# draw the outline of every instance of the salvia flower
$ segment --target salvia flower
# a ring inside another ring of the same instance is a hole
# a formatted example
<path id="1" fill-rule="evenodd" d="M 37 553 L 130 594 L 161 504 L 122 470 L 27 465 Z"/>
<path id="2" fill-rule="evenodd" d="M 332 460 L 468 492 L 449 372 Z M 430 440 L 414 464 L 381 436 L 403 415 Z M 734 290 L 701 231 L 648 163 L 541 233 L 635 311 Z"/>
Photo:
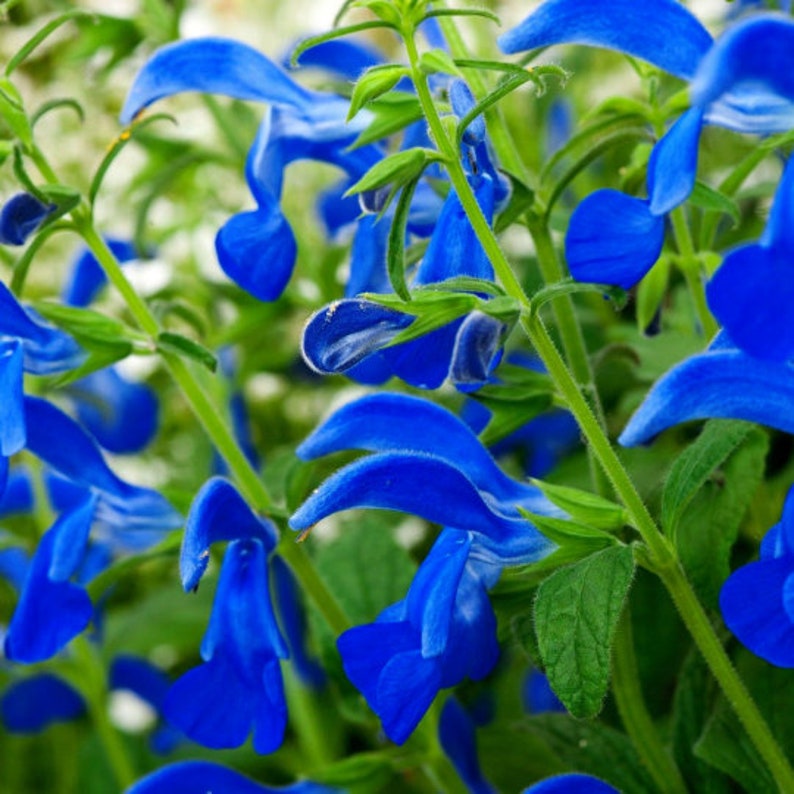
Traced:
<path id="1" fill-rule="evenodd" d="M 385 393 L 366 396 L 343 406 L 326 420 L 296 450 L 300 458 L 309 459 L 344 449 L 362 449 L 375 452 L 339 470 L 316 490 L 290 519 L 292 529 L 305 529 L 332 513 L 355 507 L 375 507 L 414 513 L 434 522 L 474 532 L 478 537 L 478 548 L 487 549 L 503 562 L 529 562 L 550 552 L 553 546 L 520 514 L 519 507 L 534 513 L 560 515 L 535 486 L 509 478 L 465 423 L 445 409 L 419 397 Z"/>
<path id="2" fill-rule="evenodd" d="M 687 199 L 695 184 L 698 142 L 703 123 L 716 124 L 736 131 L 766 134 L 790 129 L 794 116 L 794 81 L 790 80 L 794 23 L 778 16 L 757 15 L 740 21 L 715 42 L 697 19 L 675 0 L 657 0 L 639 5 L 626 0 L 605 4 L 590 0 L 549 0 L 499 41 L 503 51 L 513 52 L 561 43 L 576 43 L 609 48 L 646 60 L 667 72 L 689 81 L 692 106 L 655 146 L 648 168 L 648 199 L 637 199 L 607 188 L 589 195 L 573 213 L 566 238 L 566 255 L 573 277 L 583 281 L 594 281 L 628 287 L 639 281 L 658 258 L 664 241 L 664 216 Z"/>
<path id="3" fill-rule="evenodd" d="M 341 794 L 338 790 L 308 781 L 301 782 L 286 786 L 273 787 L 260 784 L 241 774 L 219 764 L 205 761 L 182 761 L 162 768 L 142 779 L 126 790 L 126 794 L 194 794 L 198 791 L 209 791 L 227 794 Z"/>
<path id="4" fill-rule="evenodd" d="M 789 490 L 780 522 L 771 528 L 762 541 L 759 560 L 745 565 L 733 572 L 724 584 L 720 594 L 720 608 L 727 626 L 743 645 L 772 664 L 784 668 L 794 668 L 794 562 L 794 490 Z"/>
<path id="5" fill-rule="evenodd" d="M 466 678 L 481 680 L 492 670 L 499 657 L 495 617 L 486 592 L 498 578 L 501 568 L 488 560 L 478 559 L 477 540 L 474 533 L 445 528 L 418 571 L 405 598 L 382 612 L 375 622 L 352 628 L 339 636 L 338 645 L 346 675 L 362 693 L 373 710 L 381 719 L 385 732 L 392 741 L 401 744 L 409 737 L 441 689 L 456 685 Z"/>
<path id="6" fill-rule="evenodd" d="M 133 83 L 121 114 L 121 122 L 128 123 L 147 106 L 160 99 L 186 91 L 199 91 L 270 104 L 251 148 L 246 163 L 246 179 L 258 207 L 233 216 L 221 229 L 216 238 L 216 250 L 221 267 L 232 280 L 255 297 L 265 301 L 277 300 L 287 283 L 293 268 L 297 249 L 293 233 L 279 206 L 284 168 L 297 159 L 315 159 L 335 165 L 357 179 L 382 156 L 374 146 L 347 149 L 360 130 L 359 122 L 346 124 L 348 102 L 332 94 L 307 90 L 298 84 L 265 56 L 241 42 L 220 38 L 202 38 L 174 43 L 163 47 L 145 64 Z"/>
<path id="7" fill-rule="evenodd" d="M 276 529 L 271 523 L 255 516 L 231 483 L 220 478 L 212 478 L 201 490 L 194 501 L 187 521 L 180 560 L 181 579 L 186 592 L 196 588 L 207 566 L 210 546 L 217 541 L 229 541 L 222 565 L 209 624 L 201 645 L 202 664 L 188 671 L 173 684 L 165 699 L 164 710 L 168 720 L 194 741 L 211 748 L 237 747 L 245 743 L 252 731 L 254 749 L 262 754 L 273 752 L 283 741 L 287 715 L 280 661 L 289 655 L 279 629 L 270 599 L 267 557 L 276 544 Z"/>
<path id="8" fill-rule="evenodd" d="M 23 372 L 41 375 L 53 374 L 73 369 L 84 357 L 84 352 L 71 336 L 43 321 L 30 309 L 23 307 L 5 285 L 0 282 L 0 395 L 4 407 L 0 420 L 0 455 L 10 456 L 25 446 L 26 438 L 26 426 L 23 399 Z"/>
<path id="9" fill-rule="evenodd" d="M 7 201 L 0 210 L 0 244 L 18 246 L 24 245 L 27 240 L 47 217 L 56 209 L 55 205 L 47 205 L 34 196 L 28 193 L 19 193 Z"/>
<path id="10" fill-rule="evenodd" d="M 521 794 L 620 794 L 617 789 L 595 777 L 578 773 L 569 773 L 545 779 L 525 789 Z"/>
<path id="11" fill-rule="evenodd" d="M 14 733 L 30 734 L 37 733 L 54 723 L 72 721 L 86 712 L 86 704 L 82 696 L 63 679 L 50 673 L 39 673 L 14 682 L 4 691 L 0 701 L 0 719 L 7 730 Z"/>

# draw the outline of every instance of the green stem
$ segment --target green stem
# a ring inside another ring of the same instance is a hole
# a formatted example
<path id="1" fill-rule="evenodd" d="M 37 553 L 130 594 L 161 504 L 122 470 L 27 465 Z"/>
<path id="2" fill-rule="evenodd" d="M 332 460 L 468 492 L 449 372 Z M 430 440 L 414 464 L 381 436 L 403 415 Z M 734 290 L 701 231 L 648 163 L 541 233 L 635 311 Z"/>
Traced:
<path id="1" fill-rule="evenodd" d="M 640 685 L 633 640 L 630 609 L 627 605 L 621 618 L 612 652 L 611 687 L 622 722 L 641 758 L 659 790 L 665 794 L 687 794 L 687 789 L 676 763 L 661 742 L 651 717 L 646 708 Z"/>
<path id="2" fill-rule="evenodd" d="M 670 213 L 671 220 L 676 241 L 681 257 L 681 266 L 691 295 L 695 305 L 696 313 L 706 339 L 711 339 L 718 332 L 719 328 L 709 309 L 706 301 L 704 284 L 701 275 L 700 263 L 696 254 L 688 225 L 684 213 L 683 207 L 678 207 Z"/>
<path id="3" fill-rule="evenodd" d="M 136 775 L 119 733 L 110 722 L 107 706 L 107 685 L 104 669 L 95 651 L 83 636 L 74 639 L 71 645 L 81 685 L 80 690 L 85 696 L 89 713 L 97 736 L 103 748 L 112 772 L 121 791 L 125 791 L 136 780 Z"/>
<path id="4" fill-rule="evenodd" d="M 274 514 L 279 512 L 258 474 L 241 451 L 227 425 L 184 361 L 176 355 L 161 350 L 161 355 L 173 378 L 188 401 L 196 417 L 228 465 L 244 496 L 257 512 Z M 74 218 L 76 226 L 112 284 L 118 289 L 140 328 L 155 342 L 160 332 L 159 324 L 147 306 L 130 284 L 111 250 L 92 225 L 86 214 L 77 212 Z M 319 577 L 305 553 L 290 533 L 285 533 L 277 550 L 294 572 L 302 587 L 313 600 L 333 631 L 338 635 L 350 627 L 350 623 L 334 596 Z"/>
<path id="5" fill-rule="evenodd" d="M 450 180 L 474 230 L 505 290 L 524 307 L 521 324 L 546 367 L 555 385 L 573 414 L 596 457 L 628 512 L 631 522 L 647 546 L 654 569 L 670 592 L 692 636 L 760 754 L 765 760 L 781 791 L 794 791 L 794 773 L 754 702 L 740 680 L 682 570 L 674 549 L 658 530 L 647 508 L 576 381 L 570 372 L 539 317 L 530 311 L 531 304 L 483 214 L 461 166 L 453 143 L 447 136 L 432 99 L 425 77 L 418 66 L 419 58 L 411 30 L 404 37 L 417 94 L 435 142 L 444 157 Z"/>
<path id="6" fill-rule="evenodd" d="M 329 742 L 328 730 L 320 718 L 320 712 L 315 701 L 315 696 L 299 679 L 292 665 L 282 665 L 283 678 L 290 717 L 290 723 L 299 738 L 300 746 L 309 770 L 320 770 L 332 763 L 335 757 Z"/>

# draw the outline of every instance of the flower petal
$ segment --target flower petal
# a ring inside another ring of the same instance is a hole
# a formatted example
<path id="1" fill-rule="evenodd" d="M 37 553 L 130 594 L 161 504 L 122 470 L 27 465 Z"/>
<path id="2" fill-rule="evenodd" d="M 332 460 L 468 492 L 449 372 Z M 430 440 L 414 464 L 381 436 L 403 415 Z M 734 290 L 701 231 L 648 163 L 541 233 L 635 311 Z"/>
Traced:
<path id="1" fill-rule="evenodd" d="M 571 274 L 576 281 L 610 284 L 628 289 L 639 281 L 653 265 L 660 255 L 664 239 L 664 219 L 651 213 L 649 202 L 632 197 L 611 189 L 601 189 L 587 196 L 576 208 L 571 216 L 565 240 L 565 254 Z"/>
<path id="2" fill-rule="evenodd" d="M 676 76 L 688 78 L 694 74 L 699 62 L 712 44 L 711 36 L 694 16 L 683 6 L 674 0 L 646 0 L 639 4 L 632 0 L 610 0 L 609 4 L 601 0 L 548 0 L 516 27 L 500 37 L 498 43 L 502 51 L 509 54 L 560 43 L 574 43 L 613 49 L 645 60 Z"/>
<path id="3" fill-rule="evenodd" d="M 382 55 L 362 42 L 349 38 L 326 41 L 309 48 L 300 54 L 297 62 L 299 68 L 316 67 L 348 80 L 355 82 L 367 68 L 384 63 Z M 285 66 L 289 68 L 289 64 L 285 62 Z"/>
<path id="4" fill-rule="evenodd" d="M 719 38 L 700 64 L 690 87 L 690 93 L 692 104 L 705 107 L 720 100 L 729 102 L 726 106 L 730 111 L 723 114 L 723 123 L 733 121 L 725 125 L 741 131 L 772 132 L 790 129 L 794 106 L 794 22 L 776 15 L 756 15 L 735 25 Z"/>
<path id="5" fill-rule="evenodd" d="M 26 430 L 24 410 L 23 377 L 23 352 L 21 344 L 15 341 L 7 344 L 0 343 L 0 403 L 3 407 L 0 417 L 0 456 L 9 457 L 23 448 L 26 441 Z"/>
<path id="6" fill-rule="evenodd" d="M 289 523 L 291 528 L 297 530 L 307 529 L 328 515 L 352 508 L 365 507 L 396 510 L 421 516 L 430 521 L 483 534 L 497 543 L 512 538 L 517 534 L 524 539 L 528 550 L 540 556 L 552 547 L 512 506 L 496 500 L 478 489 L 470 479 L 445 461 L 426 455 L 406 453 L 382 453 L 363 458 L 339 470 L 322 484 L 293 515 Z"/>
<path id="7" fill-rule="evenodd" d="M 491 455 L 465 423 L 446 409 L 422 398 L 403 394 L 380 393 L 364 396 L 341 407 L 323 422 L 295 451 L 300 458 L 310 459 L 347 449 L 357 449 L 380 452 L 395 451 L 422 453 L 436 457 L 459 469 L 481 489 L 493 494 L 497 499 L 518 502 L 532 511 L 547 514 L 552 507 L 537 488 L 510 478 L 500 469 Z"/>
<path id="8" fill-rule="evenodd" d="M 140 780 L 127 790 L 125 794 L 195 794 L 199 791 L 211 791 L 226 794 L 338 794 L 336 790 L 310 782 L 302 782 L 284 787 L 272 787 L 264 786 L 237 772 L 215 763 L 204 761 L 181 761 L 160 769 Z"/>
<path id="9" fill-rule="evenodd" d="M 11 660 L 28 663 L 43 661 L 53 656 L 87 627 L 93 616 L 93 605 L 85 590 L 69 581 L 81 559 L 85 550 L 95 506 L 93 500 L 87 500 L 74 511 L 61 516 L 41 539 L 30 565 L 18 604 L 10 623 L 4 642 L 5 655 Z"/>
<path id="10" fill-rule="evenodd" d="M 659 216 L 669 212 L 687 199 L 694 188 L 696 176 L 699 138 L 702 126 L 703 114 L 699 108 L 693 108 L 682 115 L 654 147 L 648 167 L 648 188 L 651 214 Z"/>
<path id="11" fill-rule="evenodd" d="M 503 341 L 509 329 L 507 325 L 499 320 L 479 311 L 473 311 L 466 316 L 458 329 L 452 354 L 449 377 L 452 383 L 462 390 L 470 391 L 484 385 L 501 358 Z"/>
<path id="12" fill-rule="evenodd" d="M 618 790 L 598 779 L 587 775 L 576 773 L 569 773 L 545 779 L 524 790 L 521 794 L 621 794 Z"/>
<path id="13" fill-rule="evenodd" d="M 122 124 L 128 124 L 145 107 L 160 99 L 185 91 L 195 91 L 220 94 L 239 99 L 300 106 L 307 102 L 309 94 L 264 55 L 241 42 L 229 39 L 209 37 L 176 42 L 162 47 L 147 62 L 136 77 L 125 101 L 120 117 Z"/>
<path id="14" fill-rule="evenodd" d="M 449 758 L 467 789 L 474 794 L 497 794 L 495 790 L 484 777 L 478 761 L 474 721 L 456 698 L 450 697 L 444 704 L 440 717 L 438 730 L 441 747 Z"/>
<path id="15" fill-rule="evenodd" d="M 789 313 L 794 301 L 794 268 L 790 259 L 784 252 L 755 245 L 747 245 L 734 250 L 728 255 L 707 285 L 708 303 L 718 321 L 722 324 L 735 345 L 753 357 L 782 363 L 794 358 L 794 328 Z"/>
<path id="16" fill-rule="evenodd" d="M 185 528 L 180 556 L 180 573 L 183 586 L 186 591 L 195 590 L 207 566 L 210 547 L 214 542 L 253 538 L 262 541 L 267 552 L 272 551 L 277 541 L 277 530 L 271 522 L 256 516 L 234 486 L 218 476 L 209 480 L 200 490 L 191 505 Z"/>
<path id="17" fill-rule="evenodd" d="M 633 446 L 646 442 L 670 426 L 693 419 L 720 418 L 742 419 L 773 427 L 788 433 L 794 433 L 794 417 L 790 409 L 794 396 L 794 368 L 788 365 L 759 360 L 734 350 L 716 350 L 691 357 L 669 371 L 655 384 L 620 436 L 619 441 L 623 446 Z"/>
<path id="18" fill-rule="evenodd" d="M 275 201 L 269 206 L 262 206 L 254 211 L 243 212 L 231 217 L 218 232 L 215 242 L 217 256 L 224 273 L 241 288 L 261 301 L 275 301 L 281 296 L 292 274 L 297 254 L 297 244 L 292 230 Z"/>
<path id="19" fill-rule="evenodd" d="M 335 302 L 320 310 L 310 317 L 304 330 L 302 342 L 302 353 L 305 361 L 312 369 L 323 374 L 336 374 L 348 370 L 385 345 L 414 321 L 414 317 L 362 299 L 346 299 Z"/>
<path id="20" fill-rule="evenodd" d="M 41 673 L 13 683 L 7 688 L 0 700 L 0 718 L 8 731 L 14 733 L 38 733 L 52 723 L 70 721 L 82 715 L 86 709 L 85 701 L 80 694 L 62 679 L 49 673 Z"/>
<path id="21" fill-rule="evenodd" d="M 781 558 L 750 563 L 733 572 L 724 584 L 720 594 L 720 607 L 725 623 L 741 642 L 754 653 L 778 667 L 794 668 L 794 624 L 784 606 L 784 586 L 794 571 L 794 558 L 786 556 Z"/>
<path id="22" fill-rule="evenodd" d="M 7 201 L 0 210 L 0 244 L 7 245 L 21 246 L 46 218 L 51 213 L 55 210 L 55 205 L 46 205 L 33 196 L 27 193 L 19 193 Z"/>

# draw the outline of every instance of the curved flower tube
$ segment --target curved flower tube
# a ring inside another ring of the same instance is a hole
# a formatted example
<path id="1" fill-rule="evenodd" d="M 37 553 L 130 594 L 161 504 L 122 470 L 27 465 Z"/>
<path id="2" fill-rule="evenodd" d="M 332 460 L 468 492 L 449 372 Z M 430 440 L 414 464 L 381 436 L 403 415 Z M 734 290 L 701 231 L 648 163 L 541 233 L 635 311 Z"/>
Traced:
<path id="1" fill-rule="evenodd" d="M 182 761 L 170 765 L 150 774 L 127 789 L 125 794 L 193 794 L 201 790 L 210 790 L 225 794 L 341 794 L 338 790 L 308 781 L 282 787 L 271 787 L 262 785 L 235 771 L 216 763 L 204 761 Z"/>
<path id="2" fill-rule="evenodd" d="M 338 644 L 345 672 L 381 719 L 386 735 L 400 745 L 410 736 L 440 689 L 453 686 L 468 677 L 478 681 L 491 671 L 499 656 L 495 617 L 487 596 L 487 590 L 499 576 L 500 566 L 474 559 L 475 536 L 471 533 L 445 528 L 417 573 L 405 599 L 384 610 L 374 623 L 354 627 L 340 636 Z"/>
<path id="3" fill-rule="evenodd" d="M 726 624 L 740 642 L 757 655 L 776 666 L 786 668 L 794 668 L 794 490 L 789 490 L 780 522 L 771 528 L 761 543 L 760 560 L 740 567 L 729 576 L 720 593 L 720 609 Z"/>
<path id="4" fill-rule="evenodd" d="M 351 151 L 347 149 L 367 120 L 363 117 L 350 124 L 345 123 L 349 103 L 336 95 L 310 91 L 302 87 L 262 54 L 238 41 L 211 37 L 174 43 L 159 50 L 144 66 L 133 83 L 121 114 L 122 123 L 129 123 L 143 108 L 160 99 L 186 91 L 217 93 L 236 98 L 266 102 L 272 106 L 265 115 L 246 162 L 246 179 L 257 204 L 256 210 L 238 213 L 223 226 L 216 237 L 216 251 L 223 271 L 242 288 L 263 301 L 272 301 L 279 297 L 288 282 L 294 265 L 297 249 L 293 233 L 279 206 L 283 173 L 288 164 L 298 159 L 316 159 L 336 165 L 357 179 L 382 156 L 375 146 L 367 146 Z"/>
<path id="5" fill-rule="evenodd" d="M 794 434 L 794 420 L 790 408 L 794 395 L 794 368 L 791 364 L 765 361 L 749 356 L 735 348 L 711 349 L 691 357 L 669 371 L 655 384 L 618 439 L 623 446 L 634 446 L 647 442 L 662 431 L 676 424 L 694 419 L 725 418 L 741 419 L 758 423 Z"/>

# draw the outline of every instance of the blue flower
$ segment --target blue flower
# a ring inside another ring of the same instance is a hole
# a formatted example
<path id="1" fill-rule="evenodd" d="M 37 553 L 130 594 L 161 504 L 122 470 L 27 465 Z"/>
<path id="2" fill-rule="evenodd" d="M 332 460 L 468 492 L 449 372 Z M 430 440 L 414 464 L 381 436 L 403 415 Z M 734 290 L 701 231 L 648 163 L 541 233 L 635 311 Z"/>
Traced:
<path id="1" fill-rule="evenodd" d="M 0 397 L 4 406 L 0 421 L 0 455 L 10 456 L 25 446 L 26 428 L 23 401 L 23 373 L 28 372 L 39 375 L 52 374 L 65 371 L 77 366 L 84 357 L 84 353 L 72 337 L 40 319 L 33 311 L 22 306 L 5 285 L 0 282 Z"/>
<path id="2" fill-rule="evenodd" d="M 12 683 L 3 693 L 0 703 L 0 717 L 6 729 L 13 733 L 38 733 L 52 723 L 72 721 L 86 712 L 86 704 L 82 696 L 71 686 L 62 679 L 50 673 L 39 673 Z"/>
<path id="3" fill-rule="evenodd" d="M 475 721 L 454 697 L 450 697 L 444 704 L 439 721 L 439 741 L 442 748 L 451 761 L 462 780 L 471 794 L 495 794 L 495 790 L 485 778 L 480 767 L 477 755 Z"/>
<path id="4" fill-rule="evenodd" d="M 198 791 L 211 791 L 226 794 L 339 794 L 338 790 L 307 781 L 281 787 L 273 787 L 262 785 L 237 772 L 215 763 L 204 761 L 182 761 L 170 765 L 150 774 L 127 789 L 126 794 L 194 794 Z"/>
<path id="5" fill-rule="evenodd" d="M 386 393 L 367 396 L 341 407 L 296 449 L 300 458 L 308 459 L 344 449 L 363 449 L 375 452 L 343 468 L 326 480 L 290 518 L 292 529 L 306 529 L 332 513 L 355 507 L 376 507 L 414 513 L 430 521 L 477 533 L 477 548 L 504 563 L 530 562 L 550 552 L 553 547 L 521 514 L 519 508 L 541 514 L 560 515 L 535 486 L 511 479 L 501 470 L 473 432 L 449 411 L 418 397 Z"/>
<path id="6" fill-rule="evenodd" d="M 779 184 L 764 233 L 758 242 L 740 246 L 729 252 L 707 286 L 707 298 L 712 311 L 734 343 L 749 355 L 766 360 L 784 362 L 794 359 L 794 331 L 789 315 L 794 299 L 794 185 L 794 164 L 788 163 Z"/>
<path id="7" fill-rule="evenodd" d="M 575 209 L 566 238 L 566 255 L 572 275 L 579 280 L 614 284 L 627 288 L 639 281 L 658 258 L 663 244 L 665 215 L 687 199 L 695 184 L 699 136 L 704 121 L 741 132 L 768 133 L 789 130 L 794 120 L 794 80 L 790 79 L 794 22 L 778 17 L 761 15 L 740 21 L 715 43 L 696 18 L 675 0 L 653 0 L 640 5 L 627 0 L 606 4 L 590 0 L 549 0 L 499 41 L 503 51 L 510 52 L 567 42 L 608 47 L 646 60 L 675 75 L 689 81 L 692 106 L 655 146 L 648 168 L 648 199 L 637 199 L 609 189 L 593 192 Z"/>
<path id="8" fill-rule="evenodd" d="M 578 773 L 568 773 L 543 780 L 525 789 L 521 794 L 620 794 L 617 789 L 598 779 L 590 776 Z"/>
<path id="9" fill-rule="evenodd" d="M 11 660 L 28 663 L 42 661 L 50 658 L 87 627 L 93 616 L 93 605 L 84 588 L 72 581 L 78 574 L 87 548 L 89 534 L 96 507 L 96 497 L 90 497 L 71 511 L 62 515 L 41 539 L 28 569 L 21 595 L 4 640 L 5 656 Z"/>
<path id="10" fill-rule="evenodd" d="M 197 587 L 207 565 L 211 543 L 228 539 L 209 624 L 200 648 L 203 664 L 188 671 L 173 684 L 166 696 L 164 710 L 168 720 L 194 741 L 211 748 L 237 747 L 245 743 L 252 731 L 254 749 L 260 753 L 271 753 L 281 745 L 286 727 L 287 713 L 280 662 L 289 655 L 277 624 L 269 593 L 267 557 L 276 544 L 276 529 L 272 524 L 255 516 L 231 484 L 220 478 L 213 478 L 199 491 L 189 514 L 181 552 L 180 569 L 183 586 L 188 591 Z"/>
<path id="11" fill-rule="evenodd" d="M 771 528 L 761 543 L 760 560 L 743 566 L 731 574 L 724 584 L 720 594 L 720 608 L 726 624 L 740 642 L 758 656 L 779 667 L 794 668 L 794 488 L 788 492 L 780 522 Z"/>
<path id="12" fill-rule="evenodd" d="M 498 578 L 502 567 L 490 561 L 490 553 L 480 560 L 475 534 L 447 528 L 441 534 L 419 569 L 404 600 L 385 609 L 374 623 L 355 627 L 342 634 L 337 642 L 346 674 L 381 719 L 384 730 L 392 741 L 401 745 L 410 736 L 441 688 L 454 686 L 467 677 L 479 681 L 492 670 L 499 656 L 495 617 L 486 592 Z"/>
<path id="13" fill-rule="evenodd" d="M 7 201 L 0 210 L 0 244 L 19 246 L 23 245 L 29 237 L 56 208 L 56 206 L 44 204 L 40 200 L 28 193 L 19 193 Z"/>
<path id="14" fill-rule="evenodd" d="M 381 158 L 380 151 L 372 146 L 348 149 L 361 128 L 361 122 L 346 124 L 348 101 L 331 94 L 311 91 L 300 86 L 265 56 L 240 42 L 219 38 L 203 38 L 175 43 L 162 48 L 145 64 L 133 83 L 121 114 L 122 123 L 130 123 L 143 108 L 160 99 L 185 91 L 198 91 L 221 94 L 235 98 L 270 103 L 246 161 L 246 179 L 258 208 L 235 215 L 221 228 L 216 238 L 216 250 L 221 266 L 228 276 L 244 289 L 261 300 L 272 301 L 280 296 L 291 275 L 297 250 L 293 233 L 279 206 L 284 168 L 297 159 L 314 159 L 336 165 L 356 180 Z"/>

